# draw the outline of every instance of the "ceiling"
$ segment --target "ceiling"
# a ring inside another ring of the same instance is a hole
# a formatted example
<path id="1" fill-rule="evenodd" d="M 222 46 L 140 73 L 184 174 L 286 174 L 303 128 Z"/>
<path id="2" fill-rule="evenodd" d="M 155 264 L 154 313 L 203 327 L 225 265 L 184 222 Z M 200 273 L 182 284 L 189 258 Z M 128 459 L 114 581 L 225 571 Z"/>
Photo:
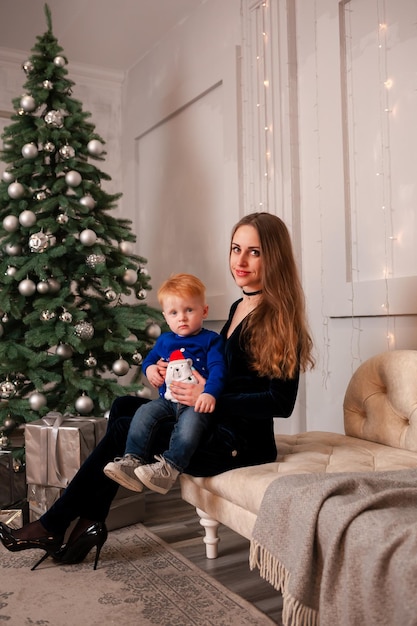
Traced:
<path id="1" fill-rule="evenodd" d="M 52 16 L 53 32 L 69 61 L 120 71 L 124 71 L 130 68 L 173 29 L 189 17 L 201 5 L 208 0 L 47 0 Z M 0 0 L 0 48 L 6 48 L 29 55 L 38 35 L 43 35 L 47 30 L 45 11 L 45 0 Z"/>

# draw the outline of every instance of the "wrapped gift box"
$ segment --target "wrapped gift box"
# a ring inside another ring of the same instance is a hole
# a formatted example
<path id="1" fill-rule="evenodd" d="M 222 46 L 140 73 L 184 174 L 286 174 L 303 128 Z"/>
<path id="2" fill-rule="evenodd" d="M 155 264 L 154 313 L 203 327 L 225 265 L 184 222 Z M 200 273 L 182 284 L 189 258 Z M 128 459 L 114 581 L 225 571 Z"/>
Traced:
<path id="1" fill-rule="evenodd" d="M 23 465 L 19 466 L 14 462 L 13 450 L 0 450 L 0 507 L 8 507 L 16 502 L 25 498 L 26 494 L 26 488 L 25 469 Z"/>
<path id="2" fill-rule="evenodd" d="M 13 529 L 17 529 L 22 527 L 25 522 L 24 519 L 24 513 L 22 509 L 0 509 L 0 521 L 8 526 Z"/>
<path id="3" fill-rule="evenodd" d="M 60 414 L 49 414 L 42 419 L 25 424 L 26 474 L 27 483 L 51 487 L 64 488 L 71 480 L 83 462 L 104 435 L 107 427 L 107 420 L 103 418 L 90 418 L 64 417 Z"/>

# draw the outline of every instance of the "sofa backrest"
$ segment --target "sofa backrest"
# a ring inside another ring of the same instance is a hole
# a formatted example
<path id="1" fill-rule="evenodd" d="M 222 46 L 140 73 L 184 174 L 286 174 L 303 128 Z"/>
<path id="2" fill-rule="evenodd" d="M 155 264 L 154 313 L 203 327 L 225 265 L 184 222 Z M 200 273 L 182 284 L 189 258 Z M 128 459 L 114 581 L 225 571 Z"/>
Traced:
<path id="1" fill-rule="evenodd" d="M 417 451 L 417 350 L 396 350 L 385 352 L 370 358 L 360 365 L 353 375 L 346 390 L 343 407 L 345 433 L 352 436 L 388 445 L 413 451 Z"/>

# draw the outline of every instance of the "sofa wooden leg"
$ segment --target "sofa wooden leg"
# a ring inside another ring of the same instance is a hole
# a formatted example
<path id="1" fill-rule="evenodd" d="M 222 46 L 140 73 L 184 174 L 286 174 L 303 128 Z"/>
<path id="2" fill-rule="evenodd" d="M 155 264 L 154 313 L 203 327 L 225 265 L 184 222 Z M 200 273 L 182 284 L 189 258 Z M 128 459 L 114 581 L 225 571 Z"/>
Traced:
<path id="1" fill-rule="evenodd" d="M 218 534 L 219 522 L 215 520 L 206 514 L 202 509 L 196 508 L 196 511 L 200 518 L 200 524 L 204 527 L 205 531 L 205 536 L 203 540 L 206 545 L 206 557 L 210 559 L 217 558 L 218 554 L 218 545 L 219 539 Z"/>

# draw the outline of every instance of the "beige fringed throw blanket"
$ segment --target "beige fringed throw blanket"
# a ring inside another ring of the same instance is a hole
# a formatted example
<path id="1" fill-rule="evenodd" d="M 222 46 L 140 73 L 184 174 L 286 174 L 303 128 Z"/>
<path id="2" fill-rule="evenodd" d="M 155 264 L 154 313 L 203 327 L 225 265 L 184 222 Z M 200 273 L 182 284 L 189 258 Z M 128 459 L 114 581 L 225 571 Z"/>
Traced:
<path id="1" fill-rule="evenodd" d="M 417 470 L 329 474 L 306 474 L 280 477 L 271 484 L 265 493 L 252 536 L 250 551 L 250 566 L 259 568 L 261 575 L 283 594 L 283 621 L 285 626 L 417 626 Z"/>

